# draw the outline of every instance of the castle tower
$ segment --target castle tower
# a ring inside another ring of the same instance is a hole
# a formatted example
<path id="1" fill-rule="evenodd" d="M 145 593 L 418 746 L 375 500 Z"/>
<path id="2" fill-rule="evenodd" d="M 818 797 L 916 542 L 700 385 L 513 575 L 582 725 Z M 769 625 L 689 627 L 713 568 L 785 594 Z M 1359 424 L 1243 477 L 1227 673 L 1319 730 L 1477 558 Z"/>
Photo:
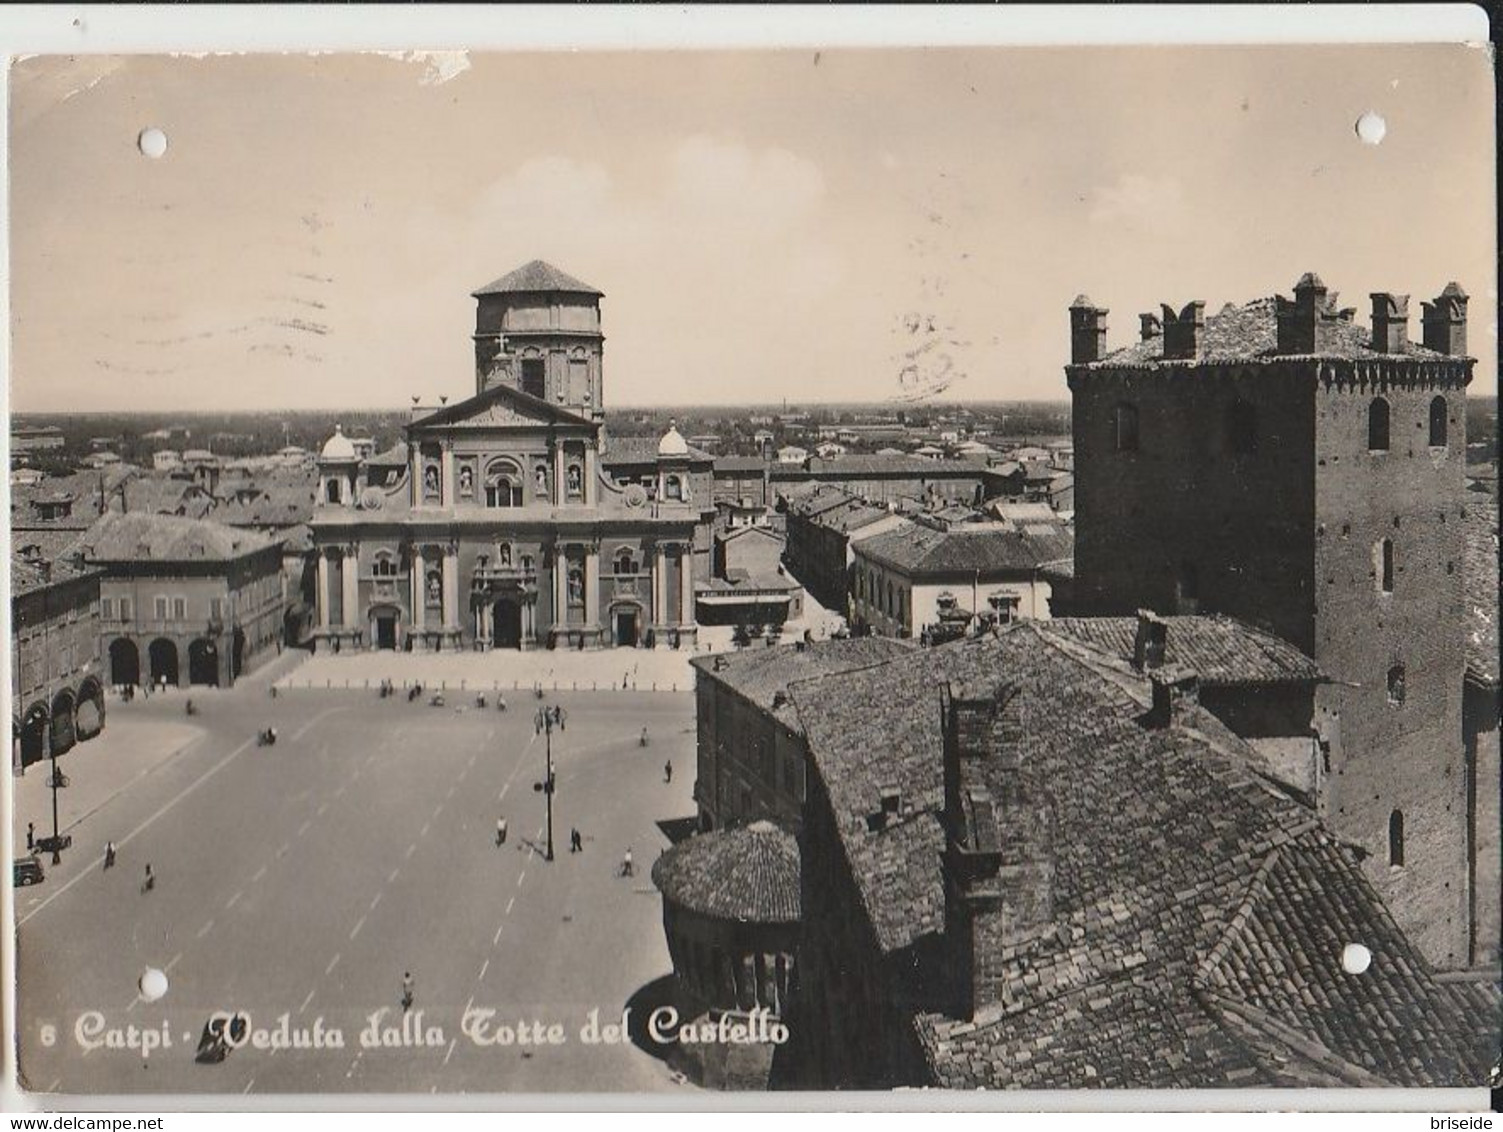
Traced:
<path id="1" fill-rule="evenodd" d="M 477 302 L 475 342 L 477 394 L 497 384 L 506 384 L 591 420 L 603 421 L 602 349 L 600 302 L 603 293 L 541 260 L 534 260 L 472 293 Z"/>
<path id="2" fill-rule="evenodd" d="M 1139 609 L 1230 614 L 1264 626 L 1305 650 L 1331 679 L 1318 691 L 1316 727 L 1325 743 L 1316 772 L 1323 815 L 1342 838 L 1366 850 L 1365 869 L 1412 940 L 1440 968 L 1468 962 L 1466 790 L 1462 748 L 1465 393 L 1475 361 L 1464 355 L 1465 308 L 1453 283 L 1430 305 L 1424 347 L 1408 338 L 1408 296 L 1374 293 L 1371 326 L 1363 328 L 1312 273 L 1297 283 L 1293 298 L 1264 298 L 1202 318 L 1198 304 L 1163 311 L 1163 328 L 1123 348 L 1068 365 L 1076 459 L 1076 587 L 1082 613 L 1128 615 Z M 1071 308 L 1072 345 L 1077 343 L 1080 312 Z"/>

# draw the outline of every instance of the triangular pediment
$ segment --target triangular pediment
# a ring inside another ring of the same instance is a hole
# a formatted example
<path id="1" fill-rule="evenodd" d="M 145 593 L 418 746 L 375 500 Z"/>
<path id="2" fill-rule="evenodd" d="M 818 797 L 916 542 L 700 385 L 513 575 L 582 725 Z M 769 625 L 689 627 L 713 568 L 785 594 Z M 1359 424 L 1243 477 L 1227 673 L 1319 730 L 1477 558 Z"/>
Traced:
<path id="1" fill-rule="evenodd" d="M 532 428 L 547 426 L 570 428 L 593 432 L 597 426 L 594 422 L 507 385 L 497 385 L 479 394 L 413 422 L 410 429 L 418 434 L 430 430 Z"/>

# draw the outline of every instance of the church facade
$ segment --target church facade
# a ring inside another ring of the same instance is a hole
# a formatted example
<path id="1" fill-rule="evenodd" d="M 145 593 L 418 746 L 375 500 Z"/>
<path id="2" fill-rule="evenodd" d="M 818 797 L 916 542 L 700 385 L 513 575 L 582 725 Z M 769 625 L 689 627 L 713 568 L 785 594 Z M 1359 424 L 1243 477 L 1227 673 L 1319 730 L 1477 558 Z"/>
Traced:
<path id="1" fill-rule="evenodd" d="M 710 520 L 715 512 L 708 462 L 672 428 L 647 452 L 640 441 L 608 441 L 603 424 L 601 292 L 538 260 L 476 291 L 476 395 L 458 404 L 414 409 L 404 442 L 385 453 L 363 456 L 339 429 L 320 452 L 318 501 L 312 521 L 317 567 L 315 649 L 482 650 L 496 648 L 692 647 L 695 640 L 695 585 L 710 574 Z"/>

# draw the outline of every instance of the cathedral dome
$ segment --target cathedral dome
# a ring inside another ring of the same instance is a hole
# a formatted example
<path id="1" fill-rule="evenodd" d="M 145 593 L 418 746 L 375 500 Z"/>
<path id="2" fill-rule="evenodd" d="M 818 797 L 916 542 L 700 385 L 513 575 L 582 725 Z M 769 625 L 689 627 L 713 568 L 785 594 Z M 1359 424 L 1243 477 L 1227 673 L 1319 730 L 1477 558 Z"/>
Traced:
<path id="1" fill-rule="evenodd" d="M 344 436 L 341 425 L 336 424 L 336 430 L 334 435 L 328 439 L 321 450 L 320 457 L 322 461 L 336 462 L 341 461 L 356 461 L 357 455 L 354 446 L 348 438 Z"/>
<path id="2" fill-rule="evenodd" d="M 658 457 L 670 457 L 687 456 L 689 451 L 687 442 L 678 431 L 675 423 L 670 423 L 670 427 L 660 440 L 658 447 Z"/>

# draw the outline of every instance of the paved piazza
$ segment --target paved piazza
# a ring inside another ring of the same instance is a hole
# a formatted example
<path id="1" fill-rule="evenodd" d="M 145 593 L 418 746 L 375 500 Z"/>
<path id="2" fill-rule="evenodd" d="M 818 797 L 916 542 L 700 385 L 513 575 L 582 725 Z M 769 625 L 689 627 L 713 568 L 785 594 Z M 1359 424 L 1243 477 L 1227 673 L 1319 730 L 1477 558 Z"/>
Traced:
<path id="1" fill-rule="evenodd" d="M 579 1031 L 593 1009 L 612 1022 L 636 995 L 639 1006 L 671 970 L 649 867 L 668 841 L 657 823 L 692 816 L 694 726 L 692 692 L 561 692 L 548 698 L 566 710 L 565 731 L 556 733 L 555 861 L 541 855 L 543 740 L 534 731 L 535 698 L 513 692 L 507 713 L 451 691 L 443 709 L 362 690 L 287 688 L 270 696 L 271 678 L 297 683 L 314 669 L 305 664 L 223 692 L 193 691 L 200 714 L 188 720 L 181 692 L 110 704 L 106 734 L 59 760 L 71 780 L 62 818 L 74 845 L 41 885 L 17 890 L 20 1065 L 28 1089 L 65 1093 L 527 1092 L 570 1089 L 655 1091 L 687 1089 L 663 1062 L 629 1042 L 584 1044 Z M 337 1028 L 343 1047 L 256 1049 L 255 1038 L 217 1064 L 196 1064 L 195 1050 L 206 1021 L 215 1010 L 240 1010 L 269 1045 L 280 1028 L 309 1042 Z M 16 783 L 16 828 L 51 832 L 50 801 L 40 766 Z M 360 1037 L 376 1011 L 387 1041 L 397 1034 L 404 970 L 416 983 L 408 1038 L 433 1044 L 364 1048 Z M 143 1001 L 137 982 L 149 967 L 167 972 L 168 991 L 157 1001 Z M 536 1023 L 560 1025 L 563 1045 L 537 1044 Z M 259 747 L 255 732 L 271 723 L 280 733 L 276 746 Z M 628 846 L 637 865 L 634 879 L 616 875 Z M 116 868 L 101 868 L 106 840 L 119 847 Z M 571 825 L 584 834 L 583 854 L 568 852 Z M 498 816 L 509 821 L 507 844 L 494 844 Z M 141 888 L 147 861 L 158 878 L 152 891 Z M 662 764 L 671 757 L 676 773 L 665 784 Z"/>

